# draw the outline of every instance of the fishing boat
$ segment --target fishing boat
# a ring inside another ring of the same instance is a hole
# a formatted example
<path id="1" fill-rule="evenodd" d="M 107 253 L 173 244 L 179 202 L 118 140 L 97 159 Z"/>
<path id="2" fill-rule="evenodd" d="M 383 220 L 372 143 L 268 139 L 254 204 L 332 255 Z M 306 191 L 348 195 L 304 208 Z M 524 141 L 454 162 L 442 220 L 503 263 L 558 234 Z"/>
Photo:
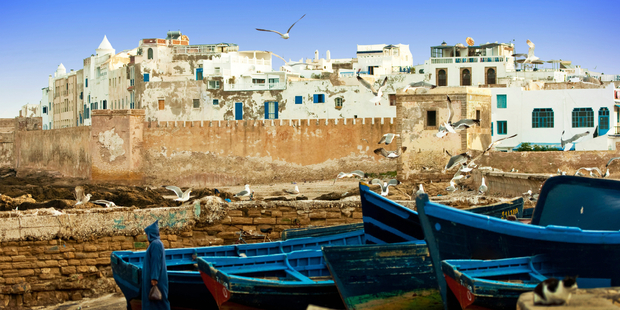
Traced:
<path id="1" fill-rule="evenodd" d="M 600 213 L 610 217 L 614 212 L 605 209 L 620 210 L 616 207 L 619 195 L 615 198 L 616 202 L 610 202 L 614 188 L 620 188 L 620 181 L 598 179 L 594 182 L 588 178 L 583 178 L 568 176 L 557 176 L 551 178 L 544 184 L 531 223 L 543 223 L 542 219 L 546 219 L 546 226 L 509 221 L 456 209 L 429 201 L 427 194 L 418 196 L 416 202 L 420 219 L 439 285 L 443 301 L 447 308 L 460 308 L 457 298 L 448 290 L 441 267 L 441 261 L 451 259 L 497 259 L 547 254 L 556 257 L 569 257 L 576 262 L 588 262 L 578 276 L 588 278 L 611 278 L 611 286 L 620 285 L 620 269 L 616 261 L 620 254 L 620 230 L 590 230 L 572 226 L 560 226 L 547 217 L 545 210 L 548 204 L 553 206 L 550 212 L 558 215 L 561 206 L 555 204 L 566 203 L 566 212 L 579 220 L 572 220 L 586 227 L 596 222 Z M 576 200 L 568 201 L 554 195 L 571 195 Z M 597 194 L 606 193 L 600 200 Z M 580 195 L 589 199 L 577 199 Z M 598 219 L 605 223 L 609 219 Z M 571 203 L 579 203 L 577 208 Z"/>
<path id="2" fill-rule="evenodd" d="M 531 291 L 541 282 L 551 277 L 562 279 L 567 275 L 575 276 L 583 273 L 583 268 L 580 263 L 575 263 L 572 258 L 543 255 L 493 260 L 442 260 L 442 270 L 448 286 L 458 301 L 462 309 L 475 309 L 508 310 L 516 309 L 518 298 L 523 293 Z M 579 276 L 577 282 L 579 288 L 611 287 L 612 279 L 608 277 L 602 278 L 587 278 Z"/>
<path id="3" fill-rule="evenodd" d="M 317 237 L 298 238 L 285 241 L 205 247 L 170 249 L 165 250 L 166 261 L 169 283 L 169 300 L 173 308 L 212 309 L 218 309 L 215 301 L 206 287 L 197 268 L 197 257 L 239 257 L 266 256 L 310 249 L 318 250 L 322 245 L 342 245 L 363 244 L 365 240 L 363 230 L 359 230 L 340 234 Z M 128 303 L 128 308 L 140 309 L 140 292 L 142 285 L 142 279 L 141 272 L 145 251 L 114 251 L 111 255 L 111 262 L 114 278 L 124 295 Z"/>
<path id="4" fill-rule="evenodd" d="M 382 196 L 370 190 L 368 184 L 362 182 L 359 186 L 362 206 L 364 228 L 367 243 L 372 244 L 396 243 L 420 240 L 424 240 L 424 233 L 421 226 L 417 212 Z M 479 206 L 467 209 L 467 211 L 483 214 L 494 217 L 502 218 L 506 218 L 510 215 L 521 216 L 523 209 L 523 198 L 519 197 L 507 201 L 483 206 Z"/>
<path id="5" fill-rule="evenodd" d="M 347 246 L 324 246 L 323 251 L 325 259 L 347 309 L 378 309 L 389 307 L 408 309 L 439 309 L 443 307 L 437 286 L 437 282 L 419 221 L 417 212 L 382 196 L 370 190 L 368 184 L 360 183 L 360 191 L 367 244 Z M 523 199 L 517 198 L 506 202 L 470 209 L 474 212 L 482 212 L 499 216 L 519 213 L 523 206 Z"/>
<path id="6" fill-rule="evenodd" d="M 313 305 L 335 309 L 342 309 L 343 305 L 333 280 L 325 263 L 321 250 L 309 250 L 264 256 L 246 257 L 222 257 L 198 258 L 198 268 L 205 285 L 211 293 L 220 309 L 287 309 L 300 310 L 307 309 L 309 305 Z"/>
<path id="7" fill-rule="evenodd" d="M 307 237 L 316 237 L 337 234 L 348 232 L 352 231 L 363 230 L 364 227 L 362 222 L 358 223 L 348 224 L 331 226 L 319 227 L 314 227 L 292 228 L 282 231 L 281 236 L 281 240 L 287 240 L 296 238 Z"/>

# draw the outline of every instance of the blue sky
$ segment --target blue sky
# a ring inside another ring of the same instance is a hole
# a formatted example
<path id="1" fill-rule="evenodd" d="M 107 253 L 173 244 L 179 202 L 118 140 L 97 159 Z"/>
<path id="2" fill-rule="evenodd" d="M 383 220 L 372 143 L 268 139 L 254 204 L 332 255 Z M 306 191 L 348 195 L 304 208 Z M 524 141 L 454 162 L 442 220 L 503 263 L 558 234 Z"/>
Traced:
<path id="1" fill-rule="evenodd" d="M 21 106 L 27 103 L 40 103 L 42 88 L 47 86 L 47 78 L 62 62 L 66 68 L 78 70 L 83 67 L 83 59 L 93 54 L 105 34 L 117 52 L 136 47 L 142 38 L 165 38 L 168 30 L 179 30 L 190 38 L 190 44 L 235 43 L 243 50 L 269 50 L 287 59 L 313 58 L 316 49 L 322 58 L 329 49 L 332 58 L 355 58 L 356 44 L 409 44 L 416 65 L 430 57 L 430 47 L 445 41 L 449 44 L 464 43 L 469 35 L 478 43 L 495 42 L 515 42 L 517 52 L 525 53 L 527 49 L 526 40 L 530 38 L 536 45 L 536 55 L 544 60 L 553 59 L 573 60 L 573 64 L 608 74 L 620 74 L 620 44 L 618 24 L 620 1 L 609 0 L 605 1 L 450 1 L 235 1 L 31 1 L 21 1 L 1 1 L 0 6 L 0 27 L 4 36 L 0 47 L 0 118 L 17 116 Z M 277 34 L 256 31 L 255 28 L 273 29 L 283 32 L 303 14 L 308 14 L 291 31 L 291 39 L 283 40 Z M 274 57 L 274 69 L 279 68 L 281 61 Z"/>

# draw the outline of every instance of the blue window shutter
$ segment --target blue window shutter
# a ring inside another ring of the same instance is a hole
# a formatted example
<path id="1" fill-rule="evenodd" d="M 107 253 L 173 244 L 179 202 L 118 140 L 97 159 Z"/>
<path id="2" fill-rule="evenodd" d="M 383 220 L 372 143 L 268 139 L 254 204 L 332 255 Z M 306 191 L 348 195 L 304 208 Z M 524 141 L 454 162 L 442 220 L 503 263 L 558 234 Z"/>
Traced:
<path id="1" fill-rule="evenodd" d="M 303 102 L 303 97 L 301 96 L 295 96 L 295 104 L 302 104 Z"/>
<path id="2" fill-rule="evenodd" d="M 313 103 L 318 103 L 318 94 L 314 94 L 313 97 Z"/>
<path id="3" fill-rule="evenodd" d="M 146 73 L 144 75 L 144 82 L 149 82 L 149 75 L 150 74 Z"/>
<path id="4" fill-rule="evenodd" d="M 274 114 L 275 112 L 275 119 L 278 119 L 278 102 L 275 102 L 274 105 L 275 109 Z"/>
<path id="5" fill-rule="evenodd" d="M 265 119 L 269 119 L 269 102 L 265 102 L 264 105 Z"/>
<path id="6" fill-rule="evenodd" d="M 491 134 L 493 137 L 493 122 L 491 122 Z"/>

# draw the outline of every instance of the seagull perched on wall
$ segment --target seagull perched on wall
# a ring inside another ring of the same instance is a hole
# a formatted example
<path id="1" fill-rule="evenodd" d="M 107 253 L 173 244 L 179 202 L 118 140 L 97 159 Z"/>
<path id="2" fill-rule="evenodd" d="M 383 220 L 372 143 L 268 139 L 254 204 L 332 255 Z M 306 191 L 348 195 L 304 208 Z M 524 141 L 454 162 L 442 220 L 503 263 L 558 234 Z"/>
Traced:
<path id="1" fill-rule="evenodd" d="M 289 34 L 290 31 L 296 23 L 302 19 L 307 14 L 304 14 L 300 19 L 291 25 L 285 34 L 283 34 L 277 31 L 273 30 L 262 29 L 256 28 L 256 30 L 260 31 L 273 32 L 279 34 L 283 39 L 287 39 L 290 37 Z"/>
<path id="2" fill-rule="evenodd" d="M 295 184 L 294 188 L 293 190 L 285 189 L 283 191 L 288 194 L 295 195 L 299 194 L 300 192 L 298 186 L 297 187 L 296 183 L 292 183 Z"/>
<path id="3" fill-rule="evenodd" d="M 582 170 L 588 171 L 590 176 L 593 177 L 603 177 L 603 175 L 598 167 L 593 167 L 589 168 L 585 167 L 582 167 L 577 170 L 578 173 L 581 169 Z M 595 172 L 599 174 L 597 176 L 595 173 Z"/>
<path id="4" fill-rule="evenodd" d="M 91 196 L 91 194 L 84 194 L 84 188 L 81 186 L 76 186 L 75 189 L 74 196 L 76 200 L 76 206 L 78 205 L 85 204 L 90 200 Z"/>
<path id="5" fill-rule="evenodd" d="M 381 186 L 381 196 L 387 196 L 389 192 L 389 186 L 395 186 L 399 184 L 400 182 L 396 179 L 391 179 L 387 182 L 379 180 L 380 179 L 373 179 L 372 181 L 371 179 L 371 184 L 377 185 Z"/>
<path id="6" fill-rule="evenodd" d="M 563 134 L 564 136 L 565 131 L 563 131 L 561 137 L 561 147 L 562 147 L 564 151 L 569 151 L 573 146 L 573 145 L 582 141 L 590 134 L 590 130 L 583 133 L 577 134 L 566 140 L 563 139 Z"/>
<path id="7" fill-rule="evenodd" d="M 189 200 L 190 198 L 190 193 L 192 189 L 190 188 L 188 188 L 184 193 L 179 187 L 175 186 L 162 186 L 169 190 L 174 191 L 174 192 L 177 196 L 178 197 L 173 200 L 176 201 L 181 202 L 185 202 Z"/>
<path id="8" fill-rule="evenodd" d="M 388 134 L 384 134 L 378 143 L 379 144 L 384 143 L 387 145 L 388 145 L 393 141 L 394 137 L 400 137 L 400 134 L 386 133 Z"/>
<path id="9" fill-rule="evenodd" d="M 116 204 L 113 202 L 105 200 L 96 200 L 91 202 L 94 204 L 99 205 L 107 207 L 116 207 Z"/>
<path id="10" fill-rule="evenodd" d="M 357 76 L 357 80 L 363 85 L 371 91 L 371 92 L 376 96 L 369 100 L 374 103 L 375 103 L 376 106 L 380 101 L 382 96 L 382 92 L 387 82 L 387 75 L 385 78 L 378 89 L 376 91 L 374 88 L 370 83 L 365 80 L 359 75 L 361 70 L 362 69 L 358 69 Z"/>
<path id="11" fill-rule="evenodd" d="M 423 190 L 423 185 L 421 184 L 419 184 L 419 190 L 415 192 L 415 196 L 417 196 L 425 193 L 424 188 Z"/>
<path id="12" fill-rule="evenodd" d="M 250 188 L 249 184 L 245 184 L 245 189 L 238 193 L 233 196 L 236 197 L 248 197 L 252 198 L 253 197 L 253 193 L 250 189 Z"/>
<path id="13" fill-rule="evenodd" d="M 446 186 L 446 191 L 449 191 L 447 192 L 452 193 L 456 191 L 457 190 L 456 185 L 454 180 L 450 180 L 450 184 L 447 188 Z"/>
<path id="14" fill-rule="evenodd" d="M 383 148 L 379 148 L 374 150 L 374 154 L 381 155 L 389 159 L 393 159 L 397 158 L 403 154 L 406 151 L 407 147 L 401 147 L 394 151 L 388 151 Z"/>

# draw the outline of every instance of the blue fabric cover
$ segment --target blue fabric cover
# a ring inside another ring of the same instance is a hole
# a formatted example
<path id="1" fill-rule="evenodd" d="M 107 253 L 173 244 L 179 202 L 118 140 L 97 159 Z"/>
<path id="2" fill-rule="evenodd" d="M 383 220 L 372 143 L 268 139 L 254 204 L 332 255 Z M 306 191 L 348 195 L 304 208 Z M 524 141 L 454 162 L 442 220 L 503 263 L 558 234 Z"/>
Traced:
<path id="1" fill-rule="evenodd" d="M 164 247 L 159 234 L 158 221 L 157 221 L 145 228 L 146 233 L 150 244 L 146 252 L 142 272 L 142 291 L 141 293 L 142 309 L 170 309 L 170 305 L 168 299 L 168 279 L 164 251 Z M 150 301 L 148 297 L 151 287 L 151 280 L 157 280 L 158 284 L 157 285 L 162 294 L 162 301 Z"/>

